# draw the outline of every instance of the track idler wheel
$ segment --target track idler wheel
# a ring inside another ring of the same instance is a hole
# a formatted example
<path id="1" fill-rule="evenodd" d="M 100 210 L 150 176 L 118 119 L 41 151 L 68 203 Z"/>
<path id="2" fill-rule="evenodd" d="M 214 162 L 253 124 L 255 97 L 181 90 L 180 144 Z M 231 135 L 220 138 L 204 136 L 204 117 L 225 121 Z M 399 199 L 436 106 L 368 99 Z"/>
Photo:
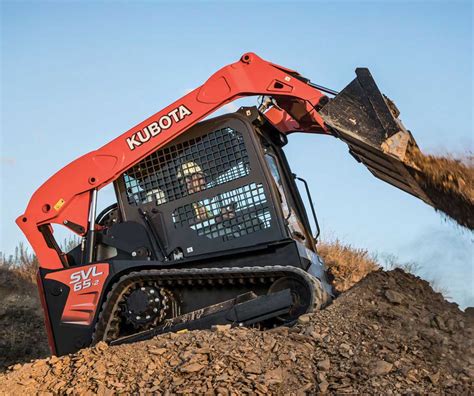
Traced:
<path id="1" fill-rule="evenodd" d="M 312 310 L 312 306 L 314 299 L 313 292 L 307 283 L 300 279 L 289 277 L 284 277 L 275 281 L 268 290 L 268 294 L 270 294 L 290 288 L 293 304 L 288 314 L 283 315 L 276 318 L 281 322 L 287 323 L 292 322 L 298 319 L 298 317 Z"/>

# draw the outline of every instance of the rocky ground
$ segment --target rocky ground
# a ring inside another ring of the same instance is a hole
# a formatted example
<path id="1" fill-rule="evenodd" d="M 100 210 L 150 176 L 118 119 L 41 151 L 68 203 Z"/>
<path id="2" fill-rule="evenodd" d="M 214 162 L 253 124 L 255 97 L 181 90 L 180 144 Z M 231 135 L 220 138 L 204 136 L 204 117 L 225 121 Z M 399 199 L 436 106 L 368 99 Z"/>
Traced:
<path id="1" fill-rule="evenodd" d="M 49 358 L 12 366 L 0 376 L 0 394 L 40 393 L 65 394 L 161 393 L 168 394 L 292 394 L 296 395 L 320 393 L 341 394 L 472 394 L 474 388 L 473 317 L 460 311 L 455 304 L 448 303 L 423 280 L 399 270 L 389 271 L 375 271 L 339 297 L 333 304 L 323 311 L 301 317 L 298 325 L 292 328 L 282 327 L 266 331 L 252 329 L 219 327 L 211 331 L 199 331 L 159 336 L 151 340 L 130 345 L 110 347 L 103 343 L 70 356 Z"/>

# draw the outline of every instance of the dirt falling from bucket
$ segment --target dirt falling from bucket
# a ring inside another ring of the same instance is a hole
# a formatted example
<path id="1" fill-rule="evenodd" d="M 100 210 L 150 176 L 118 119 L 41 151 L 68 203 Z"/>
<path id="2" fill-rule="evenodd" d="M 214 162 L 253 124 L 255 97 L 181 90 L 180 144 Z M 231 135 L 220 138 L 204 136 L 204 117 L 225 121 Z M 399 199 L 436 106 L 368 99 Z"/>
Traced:
<path id="1" fill-rule="evenodd" d="M 417 181 L 433 203 L 435 209 L 442 212 L 454 220 L 459 224 L 472 230 L 474 229 L 474 157 L 470 154 L 461 159 L 457 159 L 450 155 L 427 155 L 422 153 L 418 150 L 414 150 L 410 155 L 410 159 L 417 169 L 414 176 Z"/>

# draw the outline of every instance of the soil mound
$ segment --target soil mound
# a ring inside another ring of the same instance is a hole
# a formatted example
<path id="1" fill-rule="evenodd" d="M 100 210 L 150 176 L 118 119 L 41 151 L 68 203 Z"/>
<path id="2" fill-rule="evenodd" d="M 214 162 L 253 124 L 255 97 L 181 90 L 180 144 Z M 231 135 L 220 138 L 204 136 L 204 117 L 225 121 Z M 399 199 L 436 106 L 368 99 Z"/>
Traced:
<path id="1" fill-rule="evenodd" d="M 432 202 L 435 208 L 453 219 L 459 224 L 472 230 L 474 229 L 474 159 L 471 155 L 463 160 L 456 159 L 451 156 L 444 156 L 426 155 L 415 149 L 410 155 L 410 159 L 419 170 L 415 171 L 415 178 Z"/>
<path id="2" fill-rule="evenodd" d="M 182 393 L 236 395 L 252 393 L 259 394 L 351 393 L 376 394 L 435 393 L 468 394 L 474 387 L 473 318 L 460 311 L 455 304 L 448 303 L 423 280 L 399 270 L 387 272 L 379 271 L 373 272 L 341 296 L 325 310 L 301 317 L 298 324 L 293 328 L 281 327 L 265 332 L 253 329 L 217 327 L 214 331 L 199 331 L 165 335 L 140 343 L 110 347 L 103 343 L 69 356 L 49 358 L 22 365 L 15 365 L 6 373 L 0 375 L 1 392 L 9 394 L 44 392 L 75 394 L 95 393 L 99 394 L 151 392 L 167 394 Z"/>

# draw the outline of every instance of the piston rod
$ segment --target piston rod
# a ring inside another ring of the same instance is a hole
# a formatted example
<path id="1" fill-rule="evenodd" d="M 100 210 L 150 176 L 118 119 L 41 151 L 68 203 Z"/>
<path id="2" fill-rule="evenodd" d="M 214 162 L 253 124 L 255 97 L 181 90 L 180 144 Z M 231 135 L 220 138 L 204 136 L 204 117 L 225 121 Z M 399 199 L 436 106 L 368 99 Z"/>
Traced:
<path id="1" fill-rule="evenodd" d="M 95 224 L 97 204 L 97 189 L 93 189 L 91 192 L 91 196 L 90 209 L 88 223 L 88 229 L 86 245 L 86 263 L 90 263 L 94 261 L 95 251 Z"/>

